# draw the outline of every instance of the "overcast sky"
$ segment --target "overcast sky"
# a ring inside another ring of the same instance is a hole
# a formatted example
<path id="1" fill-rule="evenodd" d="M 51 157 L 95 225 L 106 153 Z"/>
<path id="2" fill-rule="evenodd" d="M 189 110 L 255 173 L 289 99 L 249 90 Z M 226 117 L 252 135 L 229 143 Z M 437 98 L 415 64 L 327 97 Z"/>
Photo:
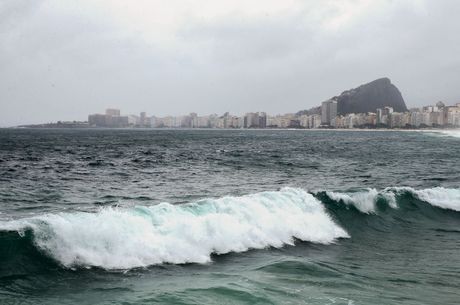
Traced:
<path id="1" fill-rule="evenodd" d="M 230 112 L 237 114 L 252 111 L 266 111 L 272 114 L 294 112 L 311 107 L 345 90 L 384 76 L 389 78 L 401 91 L 408 107 L 419 106 L 442 100 L 448 103 L 460 102 L 460 0 L 342 0 L 332 1 L 260 0 L 209 0 L 122 1 L 118 0 L 0 0 L 0 126 L 6 126 L 62 120 L 86 120 L 88 114 L 102 112 L 109 107 L 120 108 L 123 114 L 145 111 L 150 115 L 176 115 L 196 112 L 203 114 Z"/>

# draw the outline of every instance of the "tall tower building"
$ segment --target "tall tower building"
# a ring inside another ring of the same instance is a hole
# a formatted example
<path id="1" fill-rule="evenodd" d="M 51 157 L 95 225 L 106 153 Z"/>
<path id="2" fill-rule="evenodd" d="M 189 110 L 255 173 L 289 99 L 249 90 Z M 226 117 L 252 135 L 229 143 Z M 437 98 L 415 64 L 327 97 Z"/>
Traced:
<path id="1" fill-rule="evenodd" d="M 321 123 L 324 124 L 330 125 L 332 120 L 337 116 L 337 101 L 328 100 L 328 101 L 323 102 L 321 108 Z"/>
<path id="2" fill-rule="evenodd" d="M 381 108 L 377 108 L 376 111 L 376 122 L 377 124 L 381 124 L 382 123 L 383 111 Z"/>
<path id="3" fill-rule="evenodd" d="M 146 112 L 141 112 L 140 115 L 140 124 L 143 128 L 145 126 L 147 122 L 146 121 Z"/>

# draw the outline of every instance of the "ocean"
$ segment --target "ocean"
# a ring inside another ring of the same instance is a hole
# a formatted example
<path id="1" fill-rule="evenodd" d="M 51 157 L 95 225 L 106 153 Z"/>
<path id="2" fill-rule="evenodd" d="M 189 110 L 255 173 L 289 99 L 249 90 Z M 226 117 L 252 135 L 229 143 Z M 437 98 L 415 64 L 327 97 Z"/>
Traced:
<path id="1" fill-rule="evenodd" d="M 460 132 L 292 130 L 206 130 L 0 129 L 0 304 L 347 304 L 460 304 Z"/>

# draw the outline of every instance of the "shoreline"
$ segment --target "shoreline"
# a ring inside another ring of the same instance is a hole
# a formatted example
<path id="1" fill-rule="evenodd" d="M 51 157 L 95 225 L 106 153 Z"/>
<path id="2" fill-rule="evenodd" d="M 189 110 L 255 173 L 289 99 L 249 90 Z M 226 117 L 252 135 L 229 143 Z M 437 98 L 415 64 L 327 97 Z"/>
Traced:
<path id="1" fill-rule="evenodd" d="M 388 128 L 377 128 L 373 129 L 369 128 L 297 128 L 150 128 L 122 127 L 118 128 L 102 127 L 84 127 L 80 128 L 70 127 L 24 127 L 15 126 L 11 127 L 0 127 L 0 130 L 4 129 L 17 130 L 125 130 L 153 130 L 157 131 L 160 130 L 186 130 L 209 131 L 213 130 L 232 131 L 316 131 L 343 131 L 347 132 L 360 131 L 372 132 L 374 131 L 381 132 L 385 131 L 422 132 L 460 131 L 460 127 L 454 128 L 436 128 L 410 129 Z"/>

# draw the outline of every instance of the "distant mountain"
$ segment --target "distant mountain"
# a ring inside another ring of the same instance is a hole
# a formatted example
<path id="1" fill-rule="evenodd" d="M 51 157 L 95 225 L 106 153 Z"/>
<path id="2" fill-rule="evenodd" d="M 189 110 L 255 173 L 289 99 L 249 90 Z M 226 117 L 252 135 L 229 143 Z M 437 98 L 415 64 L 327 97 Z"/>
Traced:
<path id="1" fill-rule="evenodd" d="M 341 94 L 330 99 L 337 101 L 337 113 L 342 115 L 350 113 L 358 113 L 375 112 L 377 108 L 382 108 L 386 106 L 394 107 L 393 108 L 395 112 L 404 112 L 408 110 L 401 94 L 397 87 L 391 83 L 390 79 L 386 78 L 381 78 L 360 86 L 356 88 L 345 91 Z"/>
<path id="2" fill-rule="evenodd" d="M 321 106 L 317 106 L 319 107 L 314 107 L 307 110 L 302 110 L 296 113 L 297 116 L 308 115 L 321 114 Z"/>

